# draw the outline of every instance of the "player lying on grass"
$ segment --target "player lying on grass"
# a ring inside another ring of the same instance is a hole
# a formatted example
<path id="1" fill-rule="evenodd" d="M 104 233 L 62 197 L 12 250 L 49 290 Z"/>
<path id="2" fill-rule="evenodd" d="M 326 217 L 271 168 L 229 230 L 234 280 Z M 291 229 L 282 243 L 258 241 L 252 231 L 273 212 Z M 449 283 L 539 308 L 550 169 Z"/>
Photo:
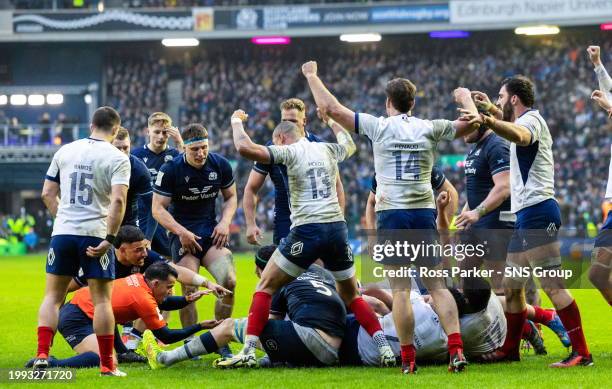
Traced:
<path id="1" fill-rule="evenodd" d="M 248 117 L 244 111 L 238 110 L 232 116 L 233 141 L 238 151 L 245 158 L 266 163 L 281 163 L 286 166 L 289 186 L 292 225 L 289 235 L 282 241 L 262 275 L 251 304 L 245 344 L 238 356 L 218 362 L 221 367 L 247 367 L 256 365 L 255 349 L 268 319 L 272 297 L 279 289 L 299 276 L 320 257 L 336 279 L 338 293 L 360 322 L 378 342 L 382 365 L 395 365 L 395 359 L 374 313 L 365 301 L 358 294 L 353 257 L 348 241 L 348 231 L 345 219 L 339 204 L 334 183 L 338 174 L 338 164 L 354 154 L 356 147 L 350 135 L 339 126 L 332 126 L 338 144 L 308 142 L 295 124 L 290 122 L 281 122 L 273 132 L 274 146 L 265 147 L 254 143 L 244 130 L 243 123 Z"/>
<path id="2" fill-rule="evenodd" d="M 339 348 L 345 331 L 346 308 L 335 287 L 335 282 L 331 273 L 317 265 L 313 264 L 297 278 L 284 286 L 273 295 L 269 319 L 262 331 L 257 346 L 266 352 L 272 364 L 288 364 L 292 366 L 327 366 L 337 364 Z M 170 351 L 163 351 L 149 331 L 145 332 L 144 343 L 150 366 L 154 369 L 166 367 L 181 361 L 187 360 L 199 355 L 208 354 L 232 341 L 243 343 L 247 326 L 247 318 L 241 319 L 227 319 L 218 326 L 183 346 Z M 255 257 L 256 273 L 259 278 L 276 249 L 275 245 L 260 247 Z M 223 357 L 213 363 L 218 367 L 222 367 Z"/>
<path id="3" fill-rule="evenodd" d="M 114 243 L 115 263 L 115 271 L 116 279 L 127 277 L 136 273 L 144 273 L 151 264 L 159 262 L 166 262 L 178 272 L 177 281 L 185 285 L 208 288 L 217 296 L 223 295 L 229 291 L 204 277 L 186 268 L 167 261 L 164 257 L 148 248 L 149 242 L 142 231 L 137 227 L 129 225 L 121 226 Z M 114 343 L 119 362 L 146 362 L 142 357 L 127 349 L 116 331 Z M 160 310 L 165 311 L 180 309 L 183 298 L 176 296 L 168 296 L 159 306 Z M 82 287 L 87 285 L 87 281 L 80 270 L 79 276 L 74 277 L 69 286 L 69 293 Z M 130 334 L 136 339 L 142 339 L 142 333 L 146 328 L 142 320 L 137 320 L 134 324 Z M 136 341 L 131 347 L 135 349 L 138 345 Z"/>
<path id="4" fill-rule="evenodd" d="M 204 329 L 214 328 L 219 322 L 215 320 L 207 320 L 182 329 L 169 329 L 166 323 L 161 316 L 158 305 L 171 294 L 178 275 L 175 269 L 165 262 L 157 262 L 148 267 L 144 274 L 137 273 L 125 278 L 115 280 L 112 284 L 112 296 L 111 303 L 115 321 L 120 324 L 132 321 L 141 318 L 157 339 L 167 344 L 173 343 L 184 339 Z M 48 364 L 52 367 L 70 367 L 77 368 L 98 366 L 100 362 L 98 345 L 95 337 L 92 318 L 94 307 L 88 287 L 77 290 L 71 301 L 60 308 L 58 330 L 73 349 L 79 354 L 74 357 L 60 360 L 50 359 Z M 183 297 L 183 307 L 198 300 L 210 291 L 199 291 L 189 296 Z"/>

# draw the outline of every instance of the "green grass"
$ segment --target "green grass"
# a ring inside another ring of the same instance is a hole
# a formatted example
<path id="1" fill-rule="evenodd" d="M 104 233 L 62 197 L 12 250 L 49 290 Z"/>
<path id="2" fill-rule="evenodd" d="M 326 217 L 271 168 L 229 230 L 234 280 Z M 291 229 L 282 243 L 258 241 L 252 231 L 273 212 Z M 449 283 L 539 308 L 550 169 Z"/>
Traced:
<path id="1" fill-rule="evenodd" d="M 573 290 L 581 309 L 586 336 L 595 359 L 595 366 L 591 368 L 577 368 L 565 370 L 554 370 L 547 367 L 549 363 L 557 361 L 566 356 L 566 352 L 551 332 L 545 329 L 545 341 L 549 352 L 547 356 L 537 357 L 532 354 L 525 355 L 522 362 L 512 364 L 480 365 L 472 364 L 464 374 L 454 375 L 447 373 L 444 366 L 420 367 L 418 376 L 401 376 L 397 368 L 343 368 L 218 371 L 210 366 L 215 356 L 207 356 L 200 361 L 188 361 L 160 371 L 152 371 L 143 365 L 125 365 L 121 368 L 129 374 L 125 379 L 100 378 L 96 369 L 78 370 L 74 384 L 53 384 L 54 388 L 60 385 L 94 388 L 111 386 L 124 387 L 192 387 L 290 388 L 299 387 L 371 387 L 390 388 L 399 385 L 438 387 L 471 387 L 490 388 L 536 386 L 540 388 L 579 387 L 592 388 L 609 386 L 612 369 L 612 310 L 595 290 Z M 0 257 L 0 273 L 4 278 L 0 286 L 0 315 L 2 322 L 0 329 L 0 368 L 22 368 L 25 361 L 34 355 L 36 347 L 36 329 L 37 309 L 42 297 L 44 285 L 44 255 L 34 255 L 21 257 Z M 256 280 L 253 270 L 253 264 L 248 255 L 237 255 L 236 262 L 238 275 L 237 302 L 234 316 L 241 317 L 246 315 Z M 61 336 L 57 336 L 51 354 L 61 358 L 73 355 L 72 351 Z M 197 303 L 201 318 L 212 317 L 213 300 L 205 297 Z M 178 315 L 173 313 L 170 320 L 170 326 L 176 329 L 179 325 Z M 40 388 L 40 384 L 19 384 L 28 386 L 33 385 Z M 234 350 L 240 349 L 238 345 L 233 345 Z M 0 381 L 0 388 L 6 384 Z"/>

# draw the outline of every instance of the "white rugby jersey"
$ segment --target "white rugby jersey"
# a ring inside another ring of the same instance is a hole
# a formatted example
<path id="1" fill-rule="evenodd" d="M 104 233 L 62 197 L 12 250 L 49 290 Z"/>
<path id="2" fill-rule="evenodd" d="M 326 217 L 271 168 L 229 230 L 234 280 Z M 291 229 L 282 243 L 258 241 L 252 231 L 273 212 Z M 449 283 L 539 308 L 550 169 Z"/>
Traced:
<path id="1" fill-rule="evenodd" d="M 612 79 L 604 67 L 601 65 L 594 68 L 598 79 L 599 89 L 604 93 L 609 102 L 612 102 Z M 612 199 L 612 157 L 609 166 L 609 173 L 605 196 L 607 200 L 608 199 Z M 612 143 L 611 145 L 611 154 L 612 152 Z"/>
<path id="2" fill-rule="evenodd" d="M 394 209 L 435 208 L 434 196 L 431 187 L 431 173 L 434 162 L 434 154 L 437 148 L 437 143 L 441 140 L 454 140 L 456 131 L 451 121 L 445 120 L 424 120 L 403 114 L 386 118 L 382 117 L 377 118 L 371 115 L 363 113 L 355 114 L 355 129 L 357 133 L 367 136 L 372 142 L 377 185 L 375 211 Z"/>
<path id="3" fill-rule="evenodd" d="M 349 157 L 347 149 L 338 143 L 311 142 L 304 138 L 300 140 L 290 145 L 276 146 L 268 146 L 272 160 L 271 164 L 282 164 L 286 166 L 287 170 L 289 202 L 291 213 L 292 228 L 305 224 L 314 223 L 328 223 L 340 221 L 345 221 L 344 216 L 339 204 L 336 189 L 336 182 L 338 174 L 338 163 Z"/>
<path id="4" fill-rule="evenodd" d="M 74 235 L 104 238 L 107 233 L 107 218 L 110 202 L 112 185 L 124 185 L 129 186 L 130 172 L 130 165 L 129 158 L 110 143 L 105 141 L 88 138 L 75 141 L 61 147 L 55 154 L 45 178 L 60 183 L 60 201 L 53 229 L 52 236 L 59 235 Z"/>
<path id="5" fill-rule="evenodd" d="M 554 199 L 554 164 L 552 152 L 552 146 L 553 142 L 546 122 L 537 110 L 533 109 L 523 113 L 520 117 L 515 120 L 515 124 L 526 127 L 531 133 L 531 144 L 527 146 L 519 146 L 515 143 L 510 144 L 511 210 L 514 214 L 524 208 L 535 205 L 549 199 Z"/>
<path id="6" fill-rule="evenodd" d="M 487 308 L 481 312 L 465 315 L 460 318 L 460 322 L 461 334 L 464 346 L 464 352 L 467 357 L 474 357 L 491 352 L 502 346 L 506 337 L 507 329 L 507 324 L 502 305 L 495 294 L 491 293 Z"/>
<path id="7" fill-rule="evenodd" d="M 418 360 L 429 361 L 446 361 L 447 357 L 447 337 L 440 324 L 438 317 L 429 304 L 425 303 L 418 291 L 411 290 L 411 302 L 413 310 L 415 326 L 414 333 L 414 345 L 416 349 L 416 356 Z M 361 359 L 365 365 L 375 366 L 379 365 L 380 354 L 376 344 L 363 327 L 360 327 L 358 335 L 358 348 Z M 391 313 L 390 313 L 379 319 L 381 325 L 384 333 L 395 355 L 400 357 L 400 343 Z"/>

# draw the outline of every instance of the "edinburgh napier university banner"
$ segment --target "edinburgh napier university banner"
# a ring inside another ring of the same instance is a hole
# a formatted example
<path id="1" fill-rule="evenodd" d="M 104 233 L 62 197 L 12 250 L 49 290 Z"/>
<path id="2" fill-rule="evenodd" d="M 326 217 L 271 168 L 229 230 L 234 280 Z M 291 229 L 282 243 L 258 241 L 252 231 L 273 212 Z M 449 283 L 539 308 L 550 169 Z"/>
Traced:
<path id="1" fill-rule="evenodd" d="M 369 24 L 392 24 L 442 22 L 449 22 L 450 14 L 448 2 L 438 4 L 383 6 L 366 6 L 340 7 L 329 6 L 325 7 L 303 6 L 279 6 L 247 8 L 231 10 L 216 10 L 214 16 L 215 30 L 258 30 L 272 30 L 296 28 L 314 28 Z"/>
<path id="2" fill-rule="evenodd" d="M 450 0 L 451 23 L 488 23 L 511 22 L 545 22 L 549 20 L 569 20 L 599 18 L 612 18 L 612 0 Z"/>
<path id="3" fill-rule="evenodd" d="M 156 31 L 163 30 L 170 31 L 193 30 L 196 26 L 199 31 L 212 30 L 212 9 L 205 9 L 197 8 L 192 11 L 177 12 L 173 11 L 158 11 L 154 12 L 148 11 L 111 10 L 100 13 L 96 12 L 17 12 L 13 14 L 13 32 L 18 33 L 64 32 L 85 31 Z"/>

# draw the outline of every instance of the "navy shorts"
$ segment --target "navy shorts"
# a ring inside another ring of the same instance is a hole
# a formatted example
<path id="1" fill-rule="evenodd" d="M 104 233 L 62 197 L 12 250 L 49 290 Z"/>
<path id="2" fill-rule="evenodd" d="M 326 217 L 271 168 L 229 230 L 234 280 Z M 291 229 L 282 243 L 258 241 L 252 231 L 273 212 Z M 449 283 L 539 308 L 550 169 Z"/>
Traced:
<path id="1" fill-rule="evenodd" d="M 346 319 L 346 331 L 340 347 L 339 353 L 340 365 L 362 366 L 363 364 L 359 354 L 358 343 L 358 337 L 360 325 L 353 314 L 349 314 Z"/>
<path id="2" fill-rule="evenodd" d="M 171 249 L 170 239 L 166 230 L 162 226 L 158 224 L 152 239 L 151 244 L 151 249 L 157 252 L 166 257 L 171 257 L 172 254 Z"/>
<path id="3" fill-rule="evenodd" d="M 172 262 L 177 263 L 185 256 L 185 252 L 183 250 L 183 245 L 181 245 L 181 241 L 177 235 L 171 234 L 170 241 L 170 247 L 172 251 Z M 213 245 L 213 240 L 209 237 L 202 237 L 202 239 L 198 239 L 198 243 L 202 249 L 197 251 L 193 256 L 200 260 L 203 258 Z"/>
<path id="4" fill-rule="evenodd" d="M 542 202 L 526 208 L 522 209 L 516 213 L 517 219 L 515 225 L 515 229 L 508 248 L 508 252 L 513 253 L 521 252 L 552 243 L 557 241 L 558 231 L 561 225 L 561 218 L 560 209 L 557 202 L 553 199 L 549 199 Z"/>
<path id="5" fill-rule="evenodd" d="M 56 235 L 51 238 L 50 247 L 47 258 L 46 268 L 46 272 L 51 274 L 74 277 L 79 275 L 79 269 L 82 269 L 82 276 L 86 279 L 115 279 L 115 254 L 112 248 L 108 250 L 106 254 L 98 258 L 88 257 L 85 250 L 90 246 L 95 247 L 99 245 L 103 238 L 72 235 Z"/>
<path id="6" fill-rule="evenodd" d="M 609 212 L 605 222 L 596 238 L 594 247 L 612 247 L 612 212 Z"/>
<path id="7" fill-rule="evenodd" d="M 341 222 L 304 224 L 293 228 L 285 239 L 282 239 L 278 249 L 283 257 L 276 257 L 276 263 L 289 275 L 297 277 L 319 258 L 324 262 L 325 266 L 334 276 L 338 280 L 348 279 L 355 274 L 353 256 L 348 240 L 348 232 L 346 222 Z"/>
<path id="8" fill-rule="evenodd" d="M 439 237 L 436 222 L 437 213 L 435 209 L 425 208 L 418 209 L 403 209 L 378 211 L 376 214 L 377 218 L 377 231 L 379 245 L 390 241 L 393 245 L 397 242 L 406 242 L 417 245 L 426 244 L 432 244 L 439 241 Z M 407 265 L 412 264 L 420 266 L 434 267 L 441 263 L 441 258 L 436 255 L 425 255 L 414 259 L 403 257 L 387 257 L 378 262 L 388 265 Z"/>
<path id="9" fill-rule="evenodd" d="M 291 221 L 287 220 L 277 221 L 275 220 L 274 224 L 273 237 L 273 241 L 274 245 L 280 245 L 281 240 L 285 238 L 289 235 L 291 225 Z"/>
<path id="10" fill-rule="evenodd" d="M 269 320 L 259 338 L 264 349 L 273 363 L 287 363 L 293 366 L 324 366 L 303 343 L 295 329 L 292 322 L 288 320 Z"/>
<path id="11" fill-rule="evenodd" d="M 61 307 L 59 313 L 58 330 L 73 349 L 85 339 L 86 337 L 95 333 L 93 327 L 93 320 L 88 317 L 76 304 L 67 303 Z"/>
<path id="12" fill-rule="evenodd" d="M 487 219 L 486 216 L 468 229 L 459 232 L 459 236 L 462 244 L 483 245 L 485 253 L 482 259 L 490 261 L 505 261 L 509 243 L 512 237 L 514 228 L 514 223 L 510 222 L 503 222 L 498 220 L 499 214 L 496 214 L 494 218 Z"/>

